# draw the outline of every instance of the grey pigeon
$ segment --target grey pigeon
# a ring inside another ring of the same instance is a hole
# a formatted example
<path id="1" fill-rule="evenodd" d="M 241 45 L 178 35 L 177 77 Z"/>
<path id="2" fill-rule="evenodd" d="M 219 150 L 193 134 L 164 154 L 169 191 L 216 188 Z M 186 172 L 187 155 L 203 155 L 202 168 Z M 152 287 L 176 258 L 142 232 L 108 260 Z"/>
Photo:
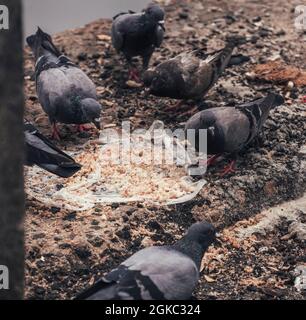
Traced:
<path id="1" fill-rule="evenodd" d="M 166 97 L 181 100 L 195 100 L 202 99 L 217 81 L 227 66 L 231 58 L 236 43 L 234 42 L 228 42 L 225 48 L 209 55 L 204 54 L 201 50 L 196 50 L 189 52 L 185 52 L 167 61 L 160 64 L 156 67 L 146 71 L 143 78 L 144 84 L 148 89 L 149 93 L 161 97 Z"/>
<path id="2" fill-rule="evenodd" d="M 35 55 L 36 63 L 35 71 L 36 83 L 36 87 L 39 100 L 44 110 L 48 115 L 53 127 L 53 136 L 59 139 L 59 133 L 56 127 L 56 122 L 68 124 L 77 124 L 81 130 L 83 124 L 92 123 L 100 130 L 100 120 L 102 108 L 97 99 L 96 89 L 94 83 L 89 79 L 87 75 L 69 60 L 66 56 L 62 55 L 53 43 L 51 37 L 39 28 L 36 34 L 27 38 L 27 42 Z"/>
<path id="3" fill-rule="evenodd" d="M 195 130 L 196 136 L 196 148 L 199 149 L 201 141 L 199 143 L 199 129 L 207 130 L 207 151 L 208 155 L 216 155 L 208 161 L 210 165 L 223 154 L 229 154 L 235 157 L 241 150 L 252 142 L 255 137 L 259 134 L 262 129 L 264 124 L 268 117 L 271 109 L 284 104 L 284 100 L 279 94 L 270 93 L 268 96 L 248 103 L 242 104 L 236 107 L 222 107 L 205 110 L 196 114 L 187 122 L 185 130 Z M 225 170 L 223 175 L 233 172 L 235 164 L 235 158 Z M 206 142 L 203 140 L 202 144 Z"/>
<path id="4" fill-rule="evenodd" d="M 210 224 L 204 222 L 195 224 L 189 229 L 187 235 L 173 246 L 155 247 L 146 248 L 140 251 L 127 260 L 88 290 L 76 298 L 78 300 L 183 300 L 190 299 L 199 279 L 199 275 L 202 259 L 208 247 L 214 242 L 216 233 L 214 227 Z"/>
<path id="5" fill-rule="evenodd" d="M 114 47 L 119 53 L 123 53 L 129 64 L 131 66 L 133 57 L 140 56 L 143 58 L 143 67 L 145 70 L 148 68 L 151 57 L 154 52 L 155 48 L 160 47 L 163 41 L 165 29 L 164 26 L 164 18 L 165 14 L 163 9 L 157 4 L 151 3 L 140 13 L 131 12 L 119 14 L 113 18 L 112 33 L 112 42 Z M 132 68 L 131 68 L 130 73 L 130 79 L 140 81 L 138 71 Z"/>
<path id="6" fill-rule="evenodd" d="M 25 157 L 26 165 L 31 166 L 36 165 L 56 175 L 64 178 L 68 178 L 72 176 L 81 169 L 81 165 L 77 163 L 69 156 L 63 152 L 51 143 L 48 139 L 38 132 L 38 130 L 30 123 L 26 122 L 24 125 L 25 145 L 25 151 L 26 153 Z"/>

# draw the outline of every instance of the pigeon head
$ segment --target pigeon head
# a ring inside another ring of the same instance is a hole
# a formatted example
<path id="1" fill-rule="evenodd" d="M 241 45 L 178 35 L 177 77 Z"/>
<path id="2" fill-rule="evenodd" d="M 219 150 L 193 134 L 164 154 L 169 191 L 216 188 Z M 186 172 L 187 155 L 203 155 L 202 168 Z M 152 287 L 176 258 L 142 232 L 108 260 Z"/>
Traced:
<path id="1" fill-rule="evenodd" d="M 152 20 L 157 23 L 163 24 L 164 22 L 165 13 L 163 9 L 156 3 L 150 3 L 144 11 L 147 17 L 148 17 Z"/>
<path id="2" fill-rule="evenodd" d="M 150 88 L 154 79 L 157 75 L 156 71 L 155 71 L 151 69 L 147 70 L 143 75 L 143 82 L 145 86 L 145 87 Z"/>
<path id="3" fill-rule="evenodd" d="M 216 237 L 216 231 L 214 227 L 209 223 L 205 222 L 200 222 L 191 226 L 188 231 L 186 237 L 189 241 L 192 241 L 197 243 L 200 244 L 203 249 L 206 249 L 215 241 Z"/>
<path id="4" fill-rule="evenodd" d="M 185 129 L 188 138 L 188 130 L 195 130 L 196 134 L 195 147 L 199 152 L 200 147 L 202 148 L 201 152 L 204 152 L 204 148 L 209 154 L 215 154 L 220 153 L 220 149 L 224 148 L 224 133 L 222 128 L 216 121 L 214 113 L 209 109 L 198 113 L 191 118 L 187 123 Z M 198 133 L 200 129 L 205 131 L 206 129 L 207 139 Z M 204 141 L 200 139 L 205 139 Z M 189 141 L 192 143 L 194 141 Z"/>
<path id="5" fill-rule="evenodd" d="M 48 52 L 58 57 L 62 54 L 59 51 L 55 46 L 52 41 L 52 39 L 50 35 L 42 31 L 42 29 L 38 27 L 38 29 L 35 35 L 30 35 L 32 36 L 27 37 L 26 41 L 29 46 L 34 54 L 36 59 L 45 54 Z"/>
<path id="6" fill-rule="evenodd" d="M 163 96 L 167 96 L 171 97 L 171 91 L 173 90 L 171 85 L 173 81 L 172 80 L 170 76 L 169 78 L 168 72 L 165 72 L 162 70 L 157 71 L 152 69 L 150 69 L 145 72 L 143 76 L 143 80 L 145 87 L 149 88 L 149 93 L 154 95 Z M 180 90 L 178 85 L 175 90 Z"/>
<path id="7" fill-rule="evenodd" d="M 91 98 L 87 98 L 80 101 L 83 113 L 83 117 L 84 123 L 93 123 L 96 127 L 96 128 L 100 130 L 101 128 L 101 117 L 102 107 L 97 100 Z"/>
<path id="8" fill-rule="evenodd" d="M 285 102 L 284 98 L 281 95 L 277 94 L 272 94 L 274 93 L 270 94 L 274 97 L 274 105 L 276 106 L 280 106 L 284 104 Z"/>

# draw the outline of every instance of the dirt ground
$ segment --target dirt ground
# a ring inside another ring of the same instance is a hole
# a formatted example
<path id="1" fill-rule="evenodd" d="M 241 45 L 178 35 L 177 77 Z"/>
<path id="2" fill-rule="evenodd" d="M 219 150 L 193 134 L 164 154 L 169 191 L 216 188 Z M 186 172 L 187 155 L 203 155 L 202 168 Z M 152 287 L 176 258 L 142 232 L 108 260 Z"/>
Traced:
<path id="1" fill-rule="evenodd" d="M 163 1 L 167 14 L 166 22 L 167 34 L 163 47 L 155 53 L 152 61 L 154 65 L 185 50 L 202 47 L 208 51 L 217 50 L 223 46 L 227 35 L 239 34 L 246 36 L 247 42 L 236 51 L 252 58 L 250 62 L 227 69 L 224 76 L 207 97 L 206 104 L 213 106 L 233 105 L 264 94 L 271 90 L 282 93 L 286 98 L 286 104 L 272 112 L 261 137 L 239 156 L 237 174 L 221 178 L 218 174 L 223 163 L 209 171 L 206 178 L 208 182 L 197 198 L 183 205 L 165 207 L 149 206 L 139 203 L 124 205 L 99 206 L 86 212 L 72 212 L 56 207 L 46 207 L 34 199 L 27 197 L 26 234 L 26 299 L 70 299 L 135 252 L 147 246 L 169 244 L 178 239 L 194 221 L 205 220 L 212 222 L 218 229 L 218 240 L 203 260 L 203 272 L 195 297 L 200 300 L 205 299 L 305 299 L 305 292 L 298 292 L 294 286 L 296 266 L 306 266 L 305 224 L 306 208 L 305 194 L 306 190 L 306 150 L 306 105 L 300 101 L 306 93 L 305 86 L 287 85 L 291 79 L 259 80 L 254 74 L 255 66 L 279 59 L 283 65 L 306 69 L 306 34 L 294 29 L 294 8 L 300 1 L 287 0 L 267 1 L 184 0 L 186 1 Z M 143 88 L 130 88 L 126 85 L 127 69 L 123 59 L 112 49 L 109 35 L 111 20 L 100 20 L 78 29 L 66 31 L 54 37 L 54 42 L 94 80 L 98 88 L 99 98 L 105 109 L 103 117 L 104 126 L 120 126 L 123 120 L 130 120 L 135 128 L 149 128 L 156 119 L 164 121 L 169 127 L 182 127 L 188 116 L 183 115 L 176 117 L 163 111 L 166 106 L 176 103 L 172 100 L 145 96 Z M 25 53 L 26 115 L 45 135 L 50 135 L 50 125 L 37 100 L 33 78 L 33 59 L 27 47 Z M 60 126 L 64 139 L 58 144 L 63 150 L 72 151 L 79 145 L 99 136 L 95 130 L 90 135 L 74 133 L 72 126 Z M 299 202 L 288 202 L 300 198 Z M 199 104 L 199 110 L 204 106 Z"/>

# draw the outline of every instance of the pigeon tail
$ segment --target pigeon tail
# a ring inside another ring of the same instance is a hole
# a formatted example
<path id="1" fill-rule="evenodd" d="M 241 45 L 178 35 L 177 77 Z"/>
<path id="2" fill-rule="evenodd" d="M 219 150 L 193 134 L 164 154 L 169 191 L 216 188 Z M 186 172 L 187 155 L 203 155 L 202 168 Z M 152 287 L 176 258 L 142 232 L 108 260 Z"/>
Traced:
<path id="1" fill-rule="evenodd" d="M 59 164 L 45 163 L 36 163 L 36 165 L 45 170 L 62 178 L 69 178 L 71 177 L 77 172 L 81 169 L 81 165 L 80 165 L 76 163 L 63 163 Z"/>
<path id="2" fill-rule="evenodd" d="M 115 298 L 117 285 L 115 282 L 109 283 L 103 278 L 103 279 L 94 284 L 94 285 L 86 290 L 85 290 L 76 296 L 73 300 L 79 301 L 82 300 L 92 299 L 92 297 L 98 293 L 106 300 L 110 300 Z"/>
<path id="3" fill-rule="evenodd" d="M 64 178 L 68 178 L 72 176 L 81 169 L 81 165 L 75 162 L 74 159 L 69 156 L 63 152 L 54 145 L 46 138 L 41 134 L 30 124 L 25 124 L 25 130 L 26 156 L 26 164 L 31 166 L 36 165 L 45 170 L 60 177 Z"/>
<path id="4" fill-rule="evenodd" d="M 34 54 L 36 61 L 40 57 L 44 55 L 49 55 L 57 57 L 61 56 L 60 52 L 53 43 L 52 40 L 51 36 L 43 31 L 39 26 L 36 33 L 37 34 L 29 36 L 26 40 L 27 42 Z"/>
<path id="5" fill-rule="evenodd" d="M 215 84 L 221 75 L 227 67 L 231 59 L 234 50 L 236 46 L 235 42 L 228 42 L 224 49 L 218 51 L 214 53 L 205 60 L 205 63 L 211 65 L 213 69 L 213 75 L 211 79 L 211 83 L 209 87 L 210 88 Z"/>

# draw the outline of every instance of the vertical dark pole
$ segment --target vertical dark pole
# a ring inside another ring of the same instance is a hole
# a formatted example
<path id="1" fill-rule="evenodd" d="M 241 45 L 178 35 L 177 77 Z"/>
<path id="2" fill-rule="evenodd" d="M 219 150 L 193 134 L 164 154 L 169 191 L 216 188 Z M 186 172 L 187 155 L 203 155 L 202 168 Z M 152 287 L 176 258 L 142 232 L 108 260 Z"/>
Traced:
<path id="1" fill-rule="evenodd" d="M 23 149 L 24 145 L 23 138 L 23 111 L 24 107 L 23 84 L 23 51 L 22 28 L 22 11 L 21 0 L 1 0 L 0 5 L 7 6 L 9 13 L 9 29 L 0 29 L 0 299 L 14 300 L 23 299 L 24 287 L 24 234 L 23 227 L 24 205 L 23 160 L 24 154 Z M 7 267 L 9 272 L 9 289 L 3 288 L 3 279 L 6 275 L 1 266 Z"/>

